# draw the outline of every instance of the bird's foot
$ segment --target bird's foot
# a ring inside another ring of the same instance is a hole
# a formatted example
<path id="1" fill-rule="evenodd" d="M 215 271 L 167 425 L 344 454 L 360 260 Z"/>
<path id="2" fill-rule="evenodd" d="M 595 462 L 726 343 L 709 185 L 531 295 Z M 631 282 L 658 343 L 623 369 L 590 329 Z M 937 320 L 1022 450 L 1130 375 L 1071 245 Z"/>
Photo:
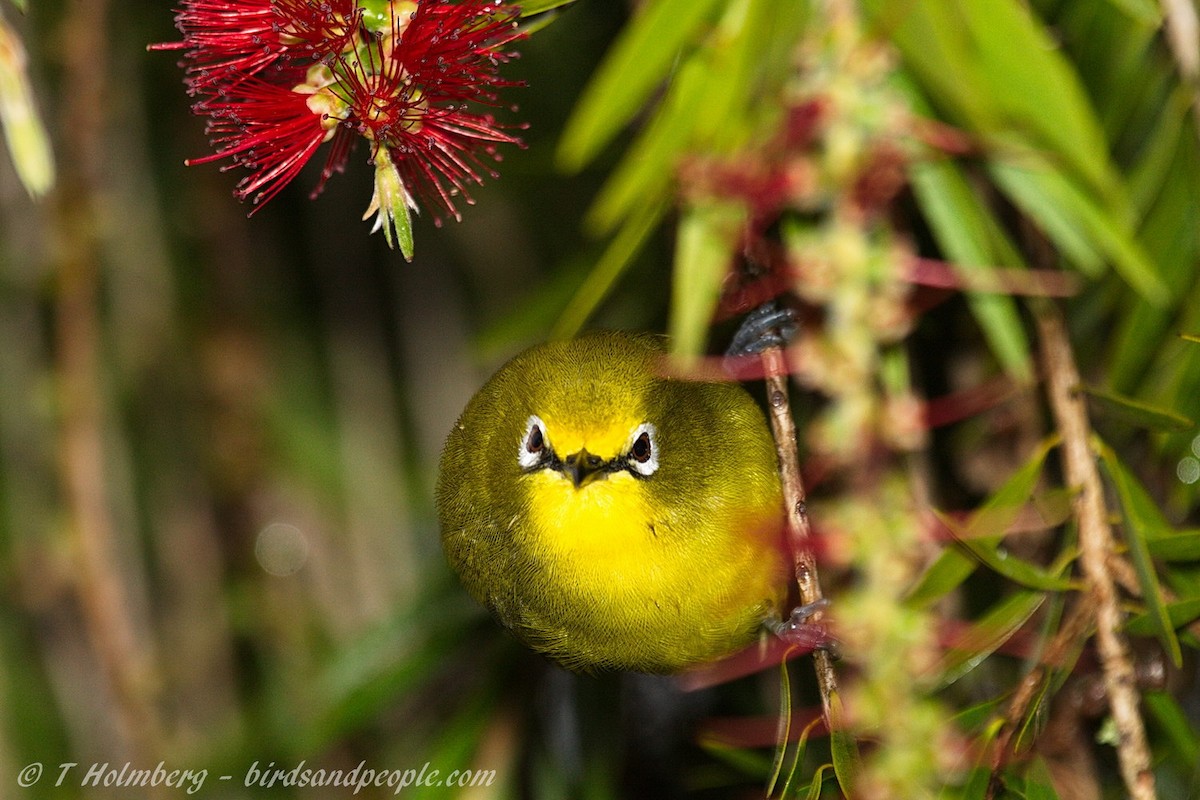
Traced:
<path id="1" fill-rule="evenodd" d="M 781 307 L 773 300 L 767 302 L 750 312 L 739 327 L 726 351 L 726 357 L 732 359 L 759 354 L 773 347 L 785 347 L 797 331 L 796 313 L 788 307 Z"/>
<path id="2" fill-rule="evenodd" d="M 781 620 L 772 620 L 767 623 L 767 629 L 787 644 L 810 650 L 825 650 L 835 659 L 840 657 L 838 642 L 829 632 L 826 626 L 820 623 L 809 622 L 809 618 L 828 607 L 829 603 L 828 599 L 823 598 L 816 601 L 794 608 L 788 618 Z"/>

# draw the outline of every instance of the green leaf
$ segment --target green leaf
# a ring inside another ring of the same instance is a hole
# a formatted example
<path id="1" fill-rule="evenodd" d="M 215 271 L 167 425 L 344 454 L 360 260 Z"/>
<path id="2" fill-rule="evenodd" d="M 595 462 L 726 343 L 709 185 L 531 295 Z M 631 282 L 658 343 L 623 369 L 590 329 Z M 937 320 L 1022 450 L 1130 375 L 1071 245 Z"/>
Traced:
<path id="1" fill-rule="evenodd" d="M 44 195 L 56 182 L 56 168 L 50 138 L 36 106 L 26 66 L 28 58 L 20 37 L 0 17 L 0 124 L 17 175 L 29 196 L 36 199 Z"/>
<path id="2" fill-rule="evenodd" d="M 772 765 L 762 752 L 738 747 L 732 747 L 720 740 L 710 735 L 701 734 L 697 740 L 697 745 L 710 755 L 743 773 L 756 776 L 769 776 Z"/>
<path id="3" fill-rule="evenodd" d="M 558 151 L 558 161 L 565 170 L 576 171 L 593 158 L 646 102 L 652 92 L 666 77 L 680 50 L 710 17 L 718 0 L 650 0 L 626 27 L 585 90 L 566 126 Z"/>
<path id="4" fill-rule="evenodd" d="M 1188 118 L 1191 105 L 1191 89 L 1180 86 L 1162 112 L 1128 180 L 1131 199 L 1135 209 L 1144 217 L 1169 177 L 1170 170 L 1177 167 L 1178 142 L 1181 136 L 1191 132 L 1185 127 L 1191 122 Z"/>
<path id="5" fill-rule="evenodd" d="M 863 7 L 874 27 L 884 35 L 889 36 L 901 52 L 906 66 L 910 69 L 932 102 L 958 123 L 978 131 L 992 128 L 996 121 L 996 110 L 992 106 L 977 59 L 974 46 L 967 35 L 959 3 L 911 2 L 897 3 L 884 0 L 865 0 Z"/>
<path id="6" fill-rule="evenodd" d="M 1157 431 L 1185 431 L 1195 427 L 1194 421 L 1173 411 L 1140 400 L 1136 400 L 1102 388 L 1089 386 L 1083 388 L 1086 394 L 1127 421 L 1139 427 Z"/>
<path id="7" fill-rule="evenodd" d="M 1179 220 L 1196 215 L 1196 188 L 1197 182 L 1195 133 L 1189 118 L 1186 133 L 1176 137 L 1178 144 L 1159 183 L 1147 192 L 1153 197 L 1142 219 L 1139 235 L 1174 301 L 1186 297 L 1195 283 L 1195 266 L 1197 259 L 1197 233 L 1191 226 L 1179 224 Z M 1111 356 L 1106 385 L 1115 390 L 1138 395 L 1142 398 L 1156 399 L 1173 395 L 1165 386 L 1194 371 L 1180 368 L 1179 359 L 1187 357 L 1171 338 L 1171 331 L 1183 323 L 1176 303 L 1164 307 L 1139 300 L 1121 304 L 1119 320 L 1111 336 Z M 1188 395 L 1175 395 L 1177 404 Z M 1164 120 L 1163 125 L 1173 124 L 1170 120 Z"/>
<path id="8" fill-rule="evenodd" d="M 1057 443 L 1056 438 L 1042 444 L 1025 464 L 1020 468 L 978 509 L 961 529 L 964 536 L 975 539 L 977 544 L 993 548 L 999 545 L 1005 532 L 1031 497 L 1039 479 L 1044 462 L 1049 452 Z M 935 602 L 961 584 L 976 568 L 977 562 L 957 547 L 947 547 L 921 577 L 907 598 L 907 602 L 917 606 L 924 606 Z"/>
<path id="9" fill-rule="evenodd" d="M 531 36 L 536 33 L 547 27 L 559 18 L 560 15 L 558 11 L 550 11 L 545 13 L 525 19 L 520 25 L 521 33 L 526 36 Z"/>
<path id="10" fill-rule="evenodd" d="M 1144 113 L 1147 100 L 1155 93 L 1155 86 L 1164 82 L 1163 78 L 1174 80 L 1173 70 L 1157 54 L 1162 45 L 1159 24 L 1146 24 L 1112 12 L 1112 3 L 1106 8 L 1093 4 L 1075 3 L 1066 17 L 1055 18 L 1056 33 L 1063 39 L 1071 41 L 1070 51 L 1081 78 L 1086 82 L 1109 142 L 1118 143 L 1132 126 L 1141 126 L 1140 114 Z M 1156 100 L 1150 100 L 1156 116 L 1159 110 Z M 1158 0 L 1145 0 L 1156 6 Z"/>
<path id="11" fill-rule="evenodd" d="M 1059 796 L 1054 788 L 1051 774 L 1043 758 L 1035 755 L 1031 766 L 1027 771 L 1024 777 L 1024 797 L 1028 800 L 1059 800 Z"/>
<path id="12" fill-rule="evenodd" d="M 981 766 L 973 766 L 969 772 L 961 793 L 961 800 L 985 800 L 991 778 L 991 771 Z"/>
<path id="13" fill-rule="evenodd" d="M 531 16 L 573 4 L 576 0 L 525 0 L 519 4 L 519 11 L 522 18 Z"/>
<path id="14" fill-rule="evenodd" d="M 470 628 L 480 617 L 479 609 L 459 592 L 451 594 L 438 590 L 420 598 L 395 617 L 378 625 L 336 651 L 318 675 L 318 696 L 324 703 L 314 723 L 304 728 L 288 729 L 284 734 L 295 738 L 294 751 L 313 752 L 365 725 L 398 698 L 407 695 L 433 676 L 455 650 L 461 648 Z M 436 626 L 421 626 L 419 621 L 435 613 L 440 623 Z"/>
<path id="15" fill-rule="evenodd" d="M 997 185 L 1007 194 L 1012 201 L 1041 226 L 1044 231 L 1063 252 L 1067 259 L 1079 270 L 1094 277 L 1102 273 L 1104 262 L 1103 255 L 1082 229 L 1078 219 L 1052 190 L 1064 188 L 1065 180 L 1052 174 L 1042 165 L 1033 168 L 997 161 L 990 164 L 990 172 Z M 1066 193 L 1071 193 L 1068 187 Z"/>
<path id="16" fill-rule="evenodd" d="M 955 547 L 944 547 L 939 557 L 924 571 L 905 600 L 914 606 L 921 607 L 931 605 L 957 588 L 977 568 L 977 562 Z"/>
<path id="17" fill-rule="evenodd" d="M 835 777 L 836 775 L 836 770 L 832 764 L 826 763 L 817 768 L 811 781 L 808 788 L 807 796 L 809 800 L 820 800 L 823 793 L 826 773 L 831 769 L 835 769 Z"/>
<path id="18" fill-rule="evenodd" d="M 1152 556 L 1168 561 L 1187 561 L 1200 560 L 1200 530 L 1192 530 L 1150 533 L 1146 538 L 1146 544 Z"/>
<path id="19" fill-rule="evenodd" d="M 997 721 L 1004 711 L 1005 705 L 1004 698 L 992 697 L 955 713 L 951 720 L 960 730 L 972 732 L 984 728 Z M 995 730 L 981 730 L 979 743 L 983 744 L 992 740 L 995 734 Z"/>
<path id="20" fill-rule="evenodd" d="M 992 537 L 982 540 L 973 537 L 970 532 L 945 516 L 938 515 L 944 525 L 955 534 L 956 544 L 997 573 L 1013 581 L 1029 588 L 1050 591 L 1062 591 L 1071 589 L 1074 585 L 1072 581 L 1024 560 L 1011 555 Z"/>
<path id="21" fill-rule="evenodd" d="M 649 198 L 664 198 L 673 178 L 676 160 L 690 140 L 696 121 L 695 109 L 700 107 L 711 83 L 711 76 L 702 61 L 693 57 L 683 64 L 653 120 L 632 145 L 627 155 L 605 184 L 587 216 L 586 226 L 597 233 L 607 232 L 633 207 Z"/>
<path id="22" fill-rule="evenodd" d="M 1108 0 L 1109 3 L 1135 21 L 1147 26 L 1156 28 L 1161 24 L 1162 14 L 1159 5 L 1152 0 Z"/>
<path id="23" fill-rule="evenodd" d="M 953 3 L 925 2 L 892 3 L 872 0 L 864 4 L 877 28 L 891 37 L 933 104 L 953 123 L 989 140 L 989 144 L 1015 143 L 1022 148 L 1041 152 L 1079 180 L 1087 194 L 1102 198 L 1101 205 L 1121 211 L 1120 182 L 1108 154 L 1108 144 L 1080 79 L 1053 36 L 1019 0 L 965 0 Z"/>
<path id="24" fill-rule="evenodd" d="M 958 166 L 947 160 L 926 160 L 912 165 L 909 175 L 918 203 L 943 253 L 964 273 L 988 272 L 990 266 L 1000 263 L 990 244 L 988 214 L 970 187 Z M 1007 371 L 1019 380 L 1029 379 L 1032 373 L 1028 342 L 1016 305 L 1012 298 L 997 294 L 968 292 L 968 303 L 983 331 L 993 352 Z"/>
<path id="25" fill-rule="evenodd" d="M 1167 613 L 1172 629 L 1178 629 L 1200 618 L 1200 599 L 1190 599 L 1167 604 Z M 1131 633 L 1137 635 L 1156 635 L 1156 621 L 1147 613 L 1143 613 L 1130 618 L 1126 625 L 1126 629 Z"/>
<path id="26" fill-rule="evenodd" d="M 1115 487 L 1125 516 L 1121 529 L 1124 533 L 1129 553 L 1137 574 L 1147 611 L 1154 624 L 1155 633 L 1177 667 L 1182 666 L 1182 652 L 1161 592 L 1157 576 L 1147 543 L 1147 538 L 1165 536 L 1172 529 L 1148 493 L 1108 446 L 1096 439 L 1095 446 L 1104 462 Z"/>
<path id="27" fill-rule="evenodd" d="M 683 58 L 650 122 L 645 126 L 603 188 L 586 221 L 589 228 L 602 232 L 609 230 L 635 205 L 665 194 L 671 185 L 682 158 L 689 152 L 717 154 L 748 146 L 744 139 L 752 126 L 743 123 L 748 113 L 773 113 L 755 102 L 761 93 L 749 90 L 766 80 L 777 80 L 780 70 L 760 75 L 780 61 L 772 52 L 789 53 L 800 33 L 804 19 L 795 0 L 736 0 L 729 2 L 715 29 L 707 36 L 703 44 Z"/>
<path id="28" fill-rule="evenodd" d="M 939 668 L 938 684 L 944 687 L 954 683 L 984 661 L 1025 624 L 1046 598 L 1044 593 L 1033 591 L 1021 591 L 1011 595 L 997 603 L 980 619 L 971 624 L 967 632 L 947 650 Z"/>
<path id="29" fill-rule="evenodd" d="M 989 162 L 989 171 L 995 181 L 1014 203 L 1040 225 L 1048 237 L 1060 248 L 1071 263 L 1085 273 L 1096 275 L 1107 259 L 1131 287 L 1149 301 L 1159 303 L 1167 300 L 1167 291 L 1156 269 L 1131 234 L 1125 221 L 1116 218 L 1059 170 L 1053 168 L 1039 157 L 1031 153 L 1023 155 L 1019 163 L 1013 160 Z"/>
<path id="30" fill-rule="evenodd" d="M 1033 135 L 1025 140 L 1039 150 L 1048 150 L 1057 161 L 1067 165 L 1085 181 L 1087 195 L 1100 195 L 1108 207 L 1118 181 L 1108 155 L 1108 144 L 1077 74 L 1053 36 L 1031 12 L 1027 5 L 1016 0 L 966 0 L 958 4 L 976 50 L 977 66 L 990 100 L 996 105 L 999 118 L 1009 121 L 1018 130 Z"/>
<path id="31" fill-rule="evenodd" d="M 835 774 L 845 797 L 854 797 L 858 777 L 862 769 L 861 755 L 850 725 L 846 720 L 839 693 L 835 691 L 830 694 L 829 700 L 831 732 L 829 730 L 832 760 Z"/>
<path id="32" fill-rule="evenodd" d="M 1142 694 L 1142 700 L 1150 716 L 1167 735 L 1167 739 L 1180 757 L 1180 764 L 1193 765 L 1200 764 L 1200 736 L 1184 711 L 1169 693 L 1161 691 L 1147 691 Z"/>
<path id="33" fill-rule="evenodd" d="M 792 718 L 792 693 L 789 668 L 785 659 L 779 664 L 780 676 L 780 723 L 778 740 L 780 744 L 775 750 L 766 792 L 768 797 L 774 795 L 776 786 L 782 773 L 787 750 L 786 743 L 790 741 L 790 730 Z M 794 752 L 792 770 L 785 780 L 782 793 L 785 797 L 795 773 L 795 769 L 806 748 L 811 723 L 802 730 Z"/>
<path id="34" fill-rule="evenodd" d="M 650 234 L 654 231 L 666 210 L 665 204 L 659 203 L 644 208 L 629 216 L 582 285 L 562 312 L 551 333 L 552 338 L 568 338 L 577 334 L 599 305 L 609 293 L 623 272 L 641 250 Z"/>
<path id="35" fill-rule="evenodd" d="M 676 356 L 693 357 L 703 352 L 709 324 L 718 299 L 720 284 L 730 265 L 746 221 L 746 209 L 739 204 L 710 203 L 686 208 L 679 223 L 675 259 L 675 268 L 670 325 L 672 351 Z"/>

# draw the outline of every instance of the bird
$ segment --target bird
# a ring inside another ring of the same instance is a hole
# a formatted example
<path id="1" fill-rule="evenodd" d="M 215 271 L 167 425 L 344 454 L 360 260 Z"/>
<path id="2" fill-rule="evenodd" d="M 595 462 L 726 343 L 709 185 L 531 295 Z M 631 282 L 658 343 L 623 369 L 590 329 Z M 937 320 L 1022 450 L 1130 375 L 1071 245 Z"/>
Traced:
<path id="1" fill-rule="evenodd" d="M 784 512 L 776 451 L 762 411 L 747 391 L 735 382 L 692 379 L 664 371 L 666 339 L 654 334 L 608 330 L 535 345 L 504 364 L 470 400 L 446 439 L 434 494 L 444 553 L 466 590 L 521 642 L 572 672 L 612 670 L 669 675 L 724 658 L 752 644 L 780 620 L 788 591 Z"/>

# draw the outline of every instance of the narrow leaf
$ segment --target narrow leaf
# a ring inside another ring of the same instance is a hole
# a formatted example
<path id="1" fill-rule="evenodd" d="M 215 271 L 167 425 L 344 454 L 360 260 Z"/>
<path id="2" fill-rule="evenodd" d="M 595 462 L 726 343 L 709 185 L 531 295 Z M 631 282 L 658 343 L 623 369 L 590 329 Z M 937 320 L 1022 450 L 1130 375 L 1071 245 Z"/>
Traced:
<path id="1" fill-rule="evenodd" d="M 1160 114 L 1137 163 L 1132 170 L 1128 181 L 1131 199 L 1135 209 L 1144 216 L 1168 179 L 1168 174 L 1177 164 L 1179 137 L 1188 133 L 1185 127 L 1190 123 L 1188 119 L 1192 92 L 1188 87 L 1180 85 Z"/>
<path id="2" fill-rule="evenodd" d="M 1107 140 L 1077 73 L 1055 38 L 1025 4 L 1016 0 L 961 0 L 957 5 L 975 48 L 977 68 L 999 117 L 1035 149 L 1052 153 L 1053 160 L 1069 166 L 1069 172 L 1082 178 L 1088 195 L 1104 197 L 1103 205 L 1109 206 L 1118 180 L 1109 158 Z"/>
<path id="3" fill-rule="evenodd" d="M 823 793 L 824 787 L 825 775 L 834 765 L 826 763 L 821 765 L 815 772 L 813 778 L 808 787 L 807 798 L 810 800 L 820 800 Z"/>
<path id="4" fill-rule="evenodd" d="M 1172 629 L 1177 629 L 1193 622 L 1200 617 L 1200 599 L 1190 599 L 1168 604 L 1166 608 Z M 1137 635 L 1156 635 L 1156 622 L 1148 613 L 1142 613 L 1131 618 L 1126 624 L 1126 629 L 1131 633 Z"/>
<path id="5" fill-rule="evenodd" d="M 964 273 L 989 272 L 988 266 L 999 262 L 990 245 L 986 212 L 958 167 L 948 161 L 926 161 L 914 165 L 909 173 L 916 197 L 942 251 Z M 994 354 L 1009 373 L 1020 380 L 1031 376 L 1028 341 L 1014 299 L 999 294 L 968 292 L 968 303 L 985 335 Z"/>
<path id="6" fill-rule="evenodd" d="M 975 766 L 970 771 L 961 793 L 962 800 L 985 800 L 991 780 L 991 771 L 981 766 Z"/>
<path id="7" fill-rule="evenodd" d="M 642 209 L 628 217 L 620 230 L 609 245 L 590 274 L 563 311 L 551 332 L 552 338 L 565 338 L 576 335 L 599 305 L 607 296 L 618 279 L 640 250 L 665 213 L 665 205 L 658 204 Z"/>
<path id="8" fill-rule="evenodd" d="M 1166 432 L 1185 431 L 1195 427 L 1194 421 L 1171 410 L 1125 396 L 1102 388 L 1089 386 L 1083 388 L 1087 395 L 1132 424 L 1146 429 Z"/>
<path id="9" fill-rule="evenodd" d="M 664 196 L 674 174 L 675 163 L 690 139 L 696 120 L 695 109 L 701 105 L 712 78 L 701 59 L 691 58 L 681 66 L 653 120 L 630 147 L 625 157 L 607 181 L 587 215 L 586 228 L 598 233 L 607 232 L 636 206 L 644 203 L 646 199 Z"/>
<path id="10" fill-rule="evenodd" d="M 1187 561 L 1200 560 L 1200 530 L 1173 531 L 1168 533 L 1159 532 L 1148 534 L 1146 538 L 1146 544 L 1152 556 L 1167 561 Z"/>
<path id="11" fill-rule="evenodd" d="M 997 124 L 996 111 L 980 70 L 978 59 L 963 22 L 961 10 L 958 3 L 917 2 L 897 3 L 884 0 L 864 0 L 863 7 L 874 27 L 884 35 L 889 36 L 902 54 L 906 66 L 913 72 L 919 83 L 938 107 L 946 110 L 951 121 L 976 130 L 990 130 Z"/>
<path id="12" fill-rule="evenodd" d="M 749 147 L 744 137 L 755 127 L 745 121 L 748 114 L 759 116 L 764 112 L 758 100 L 765 92 L 779 91 L 774 85 L 753 89 L 787 71 L 789 54 L 803 27 L 805 15 L 796 0 L 741 0 L 729 3 L 704 42 L 681 59 L 653 115 L 604 186 L 585 222 L 590 229 L 601 232 L 611 229 L 635 205 L 666 193 L 685 154 L 692 152 L 718 155 Z"/>
<path id="13" fill-rule="evenodd" d="M 1095 445 L 1115 486 L 1125 517 L 1121 528 L 1124 533 L 1129 554 L 1137 573 L 1147 611 L 1154 624 L 1155 633 L 1177 667 L 1182 666 L 1182 652 L 1161 592 L 1157 576 L 1146 540 L 1152 536 L 1164 537 L 1172 529 L 1148 493 L 1108 446 L 1096 439 Z"/>
<path id="14" fill-rule="evenodd" d="M 583 94 L 566 126 L 558 151 L 558 160 L 564 169 L 576 171 L 593 158 L 618 130 L 626 124 L 642 106 L 655 88 L 665 79 L 680 49 L 710 16 L 717 0 L 651 0 L 626 27 Z"/>
<path id="15" fill-rule="evenodd" d="M 952 716 L 951 721 L 962 731 L 972 731 L 985 728 L 988 724 L 996 721 L 1004 712 L 1004 699 L 993 697 L 959 711 Z M 994 738 L 994 731 L 983 731 L 979 743 L 983 744 Z"/>
<path id="16" fill-rule="evenodd" d="M 984 545 L 994 547 L 1001 541 L 1004 532 L 1031 497 L 1039 479 L 1045 459 L 1057 440 L 1053 439 L 1042 444 L 1027 462 L 1012 475 L 980 508 L 962 528 L 964 536 L 976 538 Z M 947 547 L 921 577 L 906 601 L 918 607 L 935 602 L 961 584 L 976 568 L 977 562 L 957 547 Z"/>
<path id="17" fill-rule="evenodd" d="M 576 0 L 525 0 L 519 4 L 520 17 L 528 17 L 572 4 Z"/>
<path id="18" fill-rule="evenodd" d="M 1013 594 L 993 606 L 983 617 L 971 624 L 967 632 L 946 653 L 940 666 L 939 685 L 948 686 L 968 673 L 985 660 L 1025 624 L 1045 599 L 1043 592 L 1023 591 Z"/>
<path id="19" fill-rule="evenodd" d="M 834 770 L 843 793 L 847 797 L 854 797 L 858 776 L 861 772 L 861 755 L 858 748 L 858 744 L 846 720 L 839 693 L 833 692 L 829 698 L 830 716 L 830 744 Z"/>
<path id="20" fill-rule="evenodd" d="M 789 669 L 786 660 L 780 662 L 780 718 L 778 728 L 778 743 L 774 755 L 766 792 L 768 798 L 774 794 L 775 787 L 782 773 L 788 743 L 790 739 L 790 728 L 792 716 L 792 694 Z M 802 732 L 796 748 L 796 756 L 798 760 L 807 744 L 808 726 Z M 793 776 L 794 772 L 786 778 L 784 794 Z"/>
<path id="21" fill-rule="evenodd" d="M 710 203 L 685 209 L 679 225 L 674 263 L 676 271 L 674 281 L 670 324 L 672 352 L 678 356 L 691 357 L 703 352 L 707 329 L 717 302 L 720 284 L 729 267 L 744 224 L 746 212 L 742 206 L 732 204 Z"/>
<path id="22" fill-rule="evenodd" d="M 1147 26 L 1156 28 L 1161 24 L 1162 16 L 1159 4 L 1151 0 L 1108 0 L 1108 2 L 1135 21 Z"/>
<path id="23" fill-rule="evenodd" d="M 969 531 L 943 515 L 938 515 L 944 525 L 955 534 L 957 544 L 981 562 L 999 574 L 1028 588 L 1052 591 L 1061 591 L 1071 589 L 1074 584 L 1068 579 L 1052 573 L 1032 563 L 1011 555 L 992 536 L 985 539 L 972 538 Z"/>
<path id="24" fill-rule="evenodd" d="M 1039 756 L 1035 756 L 1032 764 L 1025 776 L 1025 800 L 1059 800 L 1059 796 L 1054 787 L 1052 777 L 1044 759 Z"/>
<path id="25" fill-rule="evenodd" d="M 30 197 L 37 198 L 45 194 L 55 182 L 55 163 L 48 133 L 35 105 L 33 91 L 27 72 L 27 55 L 19 36 L 0 17 L 0 121 L 7 146 L 18 176 Z"/>
<path id="26" fill-rule="evenodd" d="M 1164 302 L 1168 293 L 1156 269 L 1133 237 L 1124 221 L 1116 218 L 1061 172 L 1032 154 L 1024 154 L 1019 164 L 1014 160 L 990 162 L 989 171 L 993 178 L 1010 199 L 1042 227 L 1047 236 L 1061 249 L 1074 266 L 1086 273 L 1095 275 L 1108 260 L 1130 286 L 1150 302 Z"/>
<path id="27" fill-rule="evenodd" d="M 1151 718 L 1167 733 L 1167 738 L 1180 757 L 1180 764 L 1196 765 L 1200 763 L 1200 736 L 1184 711 L 1168 692 L 1158 691 L 1148 691 L 1141 696 Z"/>

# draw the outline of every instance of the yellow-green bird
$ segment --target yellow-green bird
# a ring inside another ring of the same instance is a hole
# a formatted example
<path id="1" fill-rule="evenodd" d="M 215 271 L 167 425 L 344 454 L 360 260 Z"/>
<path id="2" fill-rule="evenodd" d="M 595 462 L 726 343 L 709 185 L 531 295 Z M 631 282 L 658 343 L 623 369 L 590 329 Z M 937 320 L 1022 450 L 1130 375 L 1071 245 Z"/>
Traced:
<path id="1" fill-rule="evenodd" d="M 738 384 L 673 378 L 662 374 L 663 344 L 659 336 L 618 332 L 601 332 L 533 347 L 509 361 L 472 398 L 448 437 L 441 460 L 436 496 L 445 553 L 468 591 L 525 644 L 573 670 L 620 669 L 666 674 L 726 656 L 754 642 L 764 623 L 779 619 L 787 591 L 782 502 L 775 449 L 760 408 Z"/>

